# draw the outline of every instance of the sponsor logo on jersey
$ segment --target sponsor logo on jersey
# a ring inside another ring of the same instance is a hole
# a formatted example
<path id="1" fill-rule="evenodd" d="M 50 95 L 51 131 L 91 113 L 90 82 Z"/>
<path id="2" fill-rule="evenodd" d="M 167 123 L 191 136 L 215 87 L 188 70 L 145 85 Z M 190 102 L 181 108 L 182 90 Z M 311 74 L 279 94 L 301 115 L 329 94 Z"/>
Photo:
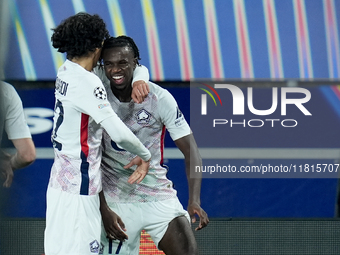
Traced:
<path id="1" fill-rule="evenodd" d="M 177 113 L 175 121 L 175 125 L 178 127 L 182 125 L 183 124 L 185 120 L 183 115 L 181 111 L 180 111 L 178 107 L 177 108 Z"/>
<path id="2" fill-rule="evenodd" d="M 102 109 L 111 105 L 108 103 L 105 104 L 99 104 L 98 107 L 100 109 Z"/>
<path id="3" fill-rule="evenodd" d="M 137 123 L 140 124 L 144 125 L 149 123 L 151 116 L 151 114 L 144 109 L 141 110 L 135 114 L 137 119 Z"/>
<path id="4" fill-rule="evenodd" d="M 92 241 L 89 245 L 90 245 L 90 249 L 91 253 L 99 253 L 100 247 L 99 242 L 96 240 Z"/>
<path id="5" fill-rule="evenodd" d="M 94 89 L 94 94 L 96 98 L 102 100 L 106 100 L 107 98 L 106 90 L 102 87 L 98 87 Z"/>

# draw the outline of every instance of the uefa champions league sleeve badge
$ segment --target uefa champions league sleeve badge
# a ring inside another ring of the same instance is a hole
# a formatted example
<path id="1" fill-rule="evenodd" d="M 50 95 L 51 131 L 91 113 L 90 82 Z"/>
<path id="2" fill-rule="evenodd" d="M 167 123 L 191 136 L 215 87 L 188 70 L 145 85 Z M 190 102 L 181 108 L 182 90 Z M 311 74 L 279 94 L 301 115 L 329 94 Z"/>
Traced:
<path id="1" fill-rule="evenodd" d="M 93 90 L 95 91 L 93 92 L 95 97 L 100 100 L 106 100 L 107 98 L 107 96 L 105 88 L 101 87 L 97 87 Z"/>

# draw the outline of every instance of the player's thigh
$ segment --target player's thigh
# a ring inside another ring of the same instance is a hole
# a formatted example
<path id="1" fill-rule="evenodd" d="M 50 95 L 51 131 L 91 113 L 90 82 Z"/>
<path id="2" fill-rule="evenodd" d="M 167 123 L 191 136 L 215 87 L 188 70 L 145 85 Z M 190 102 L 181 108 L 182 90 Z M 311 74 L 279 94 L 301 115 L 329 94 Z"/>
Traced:
<path id="1" fill-rule="evenodd" d="M 166 232 L 163 237 L 159 244 L 159 249 L 163 250 L 167 255 L 176 255 L 174 254 L 191 255 L 198 254 L 197 245 L 192 229 L 190 224 L 185 216 L 181 216 L 174 219 L 170 222 Z"/>
<path id="2" fill-rule="evenodd" d="M 175 229 L 178 233 L 186 235 L 187 243 L 191 243 L 190 250 L 192 246 L 193 248 L 196 240 L 190 238 L 190 233 L 192 234 L 190 223 L 190 217 L 187 211 L 183 209 L 183 207 L 177 198 L 172 198 L 167 200 L 162 201 L 145 203 L 142 207 L 143 209 L 144 220 L 146 223 L 144 228 L 151 237 L 154 242 L 159 249 L 161 248 L 160 243 L 165 236 L 165 240 L 169 239 L 173 236 L 168 234 L 166 237 L 165 234 L 169 233 L 168 228 L 170 227 L 170 232 Z M 167 241 L 164 241 L 162 248 L 168 248 Z M 170 223 L 174 222 L 175 224 Z"/>

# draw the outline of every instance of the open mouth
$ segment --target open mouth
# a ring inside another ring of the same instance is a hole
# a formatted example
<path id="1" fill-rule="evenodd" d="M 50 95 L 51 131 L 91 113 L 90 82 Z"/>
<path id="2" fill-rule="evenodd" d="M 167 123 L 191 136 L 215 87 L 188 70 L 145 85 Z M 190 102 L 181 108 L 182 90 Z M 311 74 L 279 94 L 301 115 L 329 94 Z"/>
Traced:
<path id="1" fill-rule="evenodd" d="M 124 79 L 124 76 L 122 75 L 114 75 L 116 76 L 112 76 L 112 78 L 116 84 L 120 84 L 123 83 Z"/>

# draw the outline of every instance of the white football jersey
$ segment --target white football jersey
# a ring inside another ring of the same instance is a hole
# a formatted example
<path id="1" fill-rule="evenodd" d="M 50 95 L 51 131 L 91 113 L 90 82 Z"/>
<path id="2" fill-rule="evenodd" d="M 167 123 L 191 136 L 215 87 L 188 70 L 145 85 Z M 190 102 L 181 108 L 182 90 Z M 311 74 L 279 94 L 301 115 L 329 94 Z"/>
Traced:
<path id="1" fill-rule="evenodd" d="M 112 107 L 116 113 L 152 154 L 149 172 L 140 184 L 130 184 L 126 181 L 135 169 L 124 169 L 123 167 L 136 156 L 120 148 L 113 142 L 105 131 L 103 134 L 103 149 L 102 160 L 103 190 L 108 204 L 115 202 L 143 202 L 160 201 L 176 197 L 176 192 L 173 188 L 172 182 L 166 177 L 168 169 L 163 163 L 164 139 L 166 128 L 174 141 L 191 133 L 190 128 L 173 97 L 168 91 L 153 83 L 149 82 L 150 92 L 142 104 L 135 104 L 131 99 L 131 102 L 121 102 L 115 97 L 110 88 L 107 87 L 108 99 Z M 183 169 L 175 169 L 178 171 L 183 171 Z"/>
<path id="2" fill-rule="evenodd" d="M 93 195 L 101 192 L 101 181 L 100 164 L 101 156 L 100 147 L 102 135 L 102 129 L 98 123 L 115 114 L 112 109 L 107 99 L 106 91 L 100 79 L 94 74 L 89 72 L 79 65 L 68 60 L 59 68 L 55 87 L 55 99 L 54 124 L 52 134 L 52 141 L 55 153 L 55 159 L 52 167 L 49 185 L 54 188 L 60 189 L 71 193 L 85 195 Z"/>

